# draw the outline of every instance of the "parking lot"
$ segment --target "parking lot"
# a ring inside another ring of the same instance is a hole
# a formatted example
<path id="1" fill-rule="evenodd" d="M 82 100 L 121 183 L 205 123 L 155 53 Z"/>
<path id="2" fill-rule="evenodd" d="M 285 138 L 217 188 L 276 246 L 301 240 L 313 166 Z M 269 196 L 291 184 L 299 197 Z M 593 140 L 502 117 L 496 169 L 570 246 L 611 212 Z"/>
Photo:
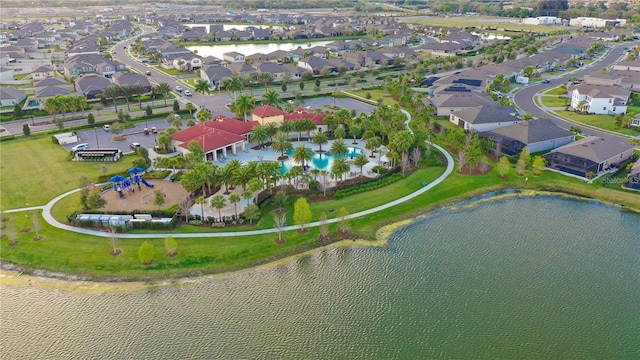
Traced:
<path id="1" fill-rule="evenodd" d="M 132 152 L 131 144 L 135 142 L 139 143 L 142 147 L 151 148 L 155 146 L 157 134 L 151 133 L 151 128 L 156 126 L 157 132 L 164 130 L 170 126 L 166 120 L 155 120 L 136 124 L 133 128 L 126 128 L 122 135 L 127 139 L 124 141 L 111 141 L 114 136 L 111 132 L 107 131 L 101 126 L 97 126 L 92 130 L 86 130 L 78 132 L 78 143 L 63 145 L 69 152 L 75 146 L 80 143 L 89 143 L 89 149 L 108 148 L 116 148 L 120 150 L 124 153 Z M 146 126 L 149 130 L 149 135 L 144 135 L 143 130 Z M 183 128 L 185 126 L 183 120 Z"/>

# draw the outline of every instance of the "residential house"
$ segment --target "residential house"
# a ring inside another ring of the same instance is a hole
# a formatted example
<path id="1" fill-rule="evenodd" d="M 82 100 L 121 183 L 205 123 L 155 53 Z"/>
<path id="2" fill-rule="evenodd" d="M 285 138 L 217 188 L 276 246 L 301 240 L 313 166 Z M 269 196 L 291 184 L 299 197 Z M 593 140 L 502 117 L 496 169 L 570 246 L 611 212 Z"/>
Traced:
<path id="1" fill-rule="evenodd" d="M 613 65 L 613 70 L 624 70 L 631 71 L 640 72 L 640 59 L 637 59 L 633 61 L 624 61 L 617 63 Z"/>
<path id="2" fill-rule="evenodd" d="M 14 70 L 10 68 L 0 65 L 0 83 L 6 84 L 7 83 L 14 80 L 13 75 L 14 77 Z"/>
<path id="3" fill-rule="evenodd" d="M 225 80 L 230 77 L 234 76 L 229 68 L 217 65 L 208 66 L 200 71 L 200 77 L 204 80 L 209 82 L 214 89 L 221 89 Z"/>
<path id="4" fill-rule="evenodd" d="M 233 33 L 229 31 L 226 31 L 222 30 L 224 31 L 219 31 L 215 32 L 215 40 L 216 42 L 231 41 L 233 38 Z"/>
<path id="5" fill-rule="evenodd" d="M 626 187 L 629 188 L 633 189 L 640 190 L 640 161 L 636 161 L 634 165 L 631 169 L 627 179 Z"/>
<path id="6" fill-rule="evenodd" d="M 516 116 L 517 112 L 515 108 L 508 106 L 494 106 L 481 106 L 455 111 L 450 114 L 450 121 L 462 128 L 466 131 L 483 132 L 519 123 L 521 120 Z"/>
<path id="7" fill-rule="evenodd" d="M 234 51 L 232 52 L 228 52 L 223 54 L 223 60 L 227 61 L 231 63 L 244 63 L 245 61 L 245 57 L 244 55 Z"/>
<path id="8" fill-rule="evenodd" d="M 113 84 L 110 80 L 102 76 L 95 74 L 89 74 L 75 79 L 76 87 L 77 92 L 84 95 L 88 100 L 96 98 L 98 95 L 103 93 L 105 88 Z"/>
<path id="9" fill-rule="evenodd" d="M 268 73 L 272 75 L 274 81 L 281 81 L 284 79 L 286 71 L 283 65 L 269 62 L 265 62 L 257 66 L 257 73 L 259 74 L 264 73 Z"/>
<path id="10" fill-rule="evenodd" d="M 38 81 L 46 78 L 55 76 L 55 70 L 50 66 L 41 66 L 33 71 L 31 74 L 32 78 L 34 81 Z"/>
<path id="11" fill-rule="evenodd" d="M 170 67 L 182 71 L 193 71 L 202 68 L 202 58 L 195 54 L 180 54 L 178 55 L 171 55 L 163 58 L 163 68 L 170 60 Z"/>
<path id="12" fill-rule="evenodd" d="M 325 59 L 315 57 L 311 56 L 312 57 L 303 58 L 298 60 L 298 66 L 309 71 L 313 72 L 314 75 L 319 75 L 324 68 L 328 69 L 332 72 L 336 72 L 339 70 Z"/>
<path id="13" fill-rule="evenodd" d="M 257 74 L 257 72 L 255 68 L 243 62 L 244 63 L 232 63 L 227 65 L 227 66 L 235 76 L 250 76 L 256 74 Z"/>
<path id="14" fill-rule="evenodd" d="M 71 92 L 69 88 L 63 87 L 52 86 L 49 86 L 38 89 L 35 94 L 35 98 L 40 104 L 44 104 L 47 98 L 54 97 L 58 95 L 66 96 L 70 94 Z"/>
<path id="15" fill-rule="evenodd" d="M 269 105 L 263 105 L 251 111 L 253 121 L 263 125 L 270 123 L 274 123 L 281 124 L 284 120 L 285 112 Z"/>
<path id="16" fill-rule="evenodd" d="M 578 110 L 593 114 L 625 114 L 627 110 L 627 101 L 631 93 L 630 91 L 617 86 L 595 85 L 585 84 L 581 84 L 576 86 L 569 86 L 567 96 L 571 98 L 571 109 Z"/>
<path id="17" fill-rule="evenodd" d="M 115 61 L 104 58 L 102 55 L 80 55 L 66 60 L 63 66 L 65 76 L 69 77 L 80 76 L 87 74 L 95 73 L 106 77 L 110 77 L 118 71 L 126 71 L 126 65 Z"/>
<path id="18" fill-rule="evenodd" d="M 582 139 L 555 149 L 544 155 L 547 161 L 547 167 L 565 173 L 586 178 L 590 172 L 598 176 L 611 168 L 615 168 L 633 156 L 634 146 L 622 139 L 610 137 L 604 138 L 593 136 L 589 136 Z"/>
<path id="19" fill-rule="evenodd" d="M 552 120 L 546 119 L 539 120 L 525 121 L 477 134 L 481 137 L 494 140 L 494 146 L 493 151 L 498 155 L 502 154 L 510 156 L 517 156 L 526 146 L 530 153 L 540 152 L 550 150 L 570 143 L 575 140 L 575 133 L 559 128 Z"/>
<path id="20" fill-rule="evenodd" d="M 0 87 L 0 106 L 3 107 L 8 106 L 12 106 L 20 103 L 26 99 L 26 92 L 23 90 L 17 89 L 14 87 L 8 86 L 10 87 Z"/>
<path id="21" fill-rule="evenodd" d="M 146 93 L 151 92 L 152 86 L 147 77 L 138 73 L 133 73 L 119 72 L 113 76 L 113 82 L 119 86 L 126 85 L 132 86 L 136 84 L 141 84 L 144 88 Z"/>
<path id="22" fill-rule="evenodd" d="M 436 110 L 436 115 L 441 116 L 448 116 L 455 111 L 482 106 L 495 106 L 496 104 L 493 100 L 483 95 L 478 94 L 474 92 L 468 93 L 454 93 L 421 99 L 425 105 L 434 107 Z"/>
<path id="23" fill-rule="evenodd" d="M 189 152 L 188 148 L 190 143 L 194 141 L 197 142 L 205 153 L 205 161 L 213 161 L 224 160 L 229 154 L 236 155 L 238 150 L 246 151 L 245 145 L 252 128 L 258 124 L 255 122 L 245 122 L 234 119 L 221 116 L 216 116 L 215 120 L 201 123 L 189 127 L 170 136 L 173 147 L 184 154 Z"/>

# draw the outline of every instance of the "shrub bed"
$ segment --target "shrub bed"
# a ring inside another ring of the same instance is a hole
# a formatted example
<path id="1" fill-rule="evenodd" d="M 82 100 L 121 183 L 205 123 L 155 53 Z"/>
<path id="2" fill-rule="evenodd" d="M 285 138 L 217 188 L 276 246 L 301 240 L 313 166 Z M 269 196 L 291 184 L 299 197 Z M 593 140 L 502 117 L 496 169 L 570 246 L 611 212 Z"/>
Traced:
<path id="1" fill-rule="evenodd" d="M 388 185 L 392 183 L 400 180 L 405 177 L 400 173 L 394 173 L 382 179 L 367 183 L 357 186 L 339 190 L 334 193 L 334 199 L 340 199 L 346 196 L 352 195 L 380 188 Z"/>

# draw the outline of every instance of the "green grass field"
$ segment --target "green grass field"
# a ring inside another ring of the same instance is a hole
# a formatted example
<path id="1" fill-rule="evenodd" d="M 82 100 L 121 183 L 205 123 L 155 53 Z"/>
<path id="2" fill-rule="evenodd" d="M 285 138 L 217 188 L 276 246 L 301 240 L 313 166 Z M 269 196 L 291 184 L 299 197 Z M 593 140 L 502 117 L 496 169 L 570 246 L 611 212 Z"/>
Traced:
<path id="1" fill-rule="evenodd" d="M 566 95 L 566 93 L 562 92 L 560 87 L 556 87 L 547 90 L 543 92 L 543 94 L 558 95 Z"/>
<path id="2" fill-rule="evenodd" d="M 562 98 L 554 96 L 541 96 L 539 100 L 543 103 L 542 104 L 548 107 L 563 107 L 567 105 L 566 99 L 563 96 Z"/>
<path id="3" fill-rule="evenodd" d="M 72 162 L 68 153 L 62 146 L 54 144 L 49 136 L 25 138 L 2 142 L 0 154 L 0 170 L 2 174 L 2 186 L 0 190 L 0 194 L 2 201 L 1 206 L 3 210 L 21 207 L 43 205 L 58 195 L 72 189 L 79 187 L 82 175 L 94 181 L 102 172 L 102 167 L 106 168 L 107 174 L 125 171 L 132 166 L 133 157 L 128 156 L 115 163 Z"/>
<path id="4" fill-rule="evenodd" d="M 515 24 L 509 22 L 514 19 L 480 16 L 451 16 L 449 17 L 422 17 L 419 19 L 406 19 L 405 22 L 425 25 L 451 27 L 469 27 L 476 26 L 478 31 L 487 32 L 491 32 L 486 27 L 497 28 L 495 31 L 508 34 L 510 30 L 519 30 L 523 32 L 542 32 L 551 34 L 568 30 L 565 28 L 560 27 L 542 26 Z M 513 34 L 519 34 L 519 32 L 513 32 Z"/>
<path id="5" fill-rule="evenodd" d="M 363 89 L 352 89 L 350 90 L 344 91 L 360 97 L 367 99 L 367 94 L 368 92 L 371 96 L 369 100 L 375 102 L 379 99 L 383 99 L 383 104 L 392 106 L 399 103 L 394 99 L 387 93 L 386 93 L 381 89 L 361 90 Z"/>
<path id="6" fill-rule="evenodd" d="M 640 132 L 634 129 L 624 128 L 620 128 L 615 125 L 615 121 L 614 117 L 610 115 L 600 114 L 592 114 L 584 115 L 578 114 L 572 111 L 563 111 L 553 111 L 553 113 L 562 117 L 566 117 L 574 121 L 590 125 L 597 127 L 601 129 L 612 131 L 622 134 L 635 136 L 639 134 Z"/>

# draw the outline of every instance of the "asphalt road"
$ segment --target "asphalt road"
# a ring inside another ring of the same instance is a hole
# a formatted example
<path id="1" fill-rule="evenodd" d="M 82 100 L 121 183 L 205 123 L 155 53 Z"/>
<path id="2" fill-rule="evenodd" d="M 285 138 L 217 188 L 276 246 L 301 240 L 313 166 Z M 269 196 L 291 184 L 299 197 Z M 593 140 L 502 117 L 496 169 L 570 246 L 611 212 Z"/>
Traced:
<path id="1" fill-rule="evenodd" d="M 628 43 L 610 49 L 609 53 L 599 61 L 588 65 L 586 68 L 579 69 L 574 72 L 570 72 L 552 80 L 547 84 L 540 83 L 523 88 L 515 94 L 513 99 L 516 105 L 523 111 L 532 114 L 537 117 L 543 116 L 553 121 L 559 126 L 563 128 L 568 129 L 576 124 L 561 119 L 545 112 L 535 104 L 533 99 L 536 94 L 550 88 L 556 87 L 565 83 L 575 76 L 579 78 L 587 74 L 599 71 L 600 68 L 607 67 L 616 62 L 622 57 L 621 52 L 624 47 L 631 45 Z M 586 127 L 581 127 L 584 135 L 593 135 L 614 141 L 627 140 L 623 135 L 616 135 Z"/>

